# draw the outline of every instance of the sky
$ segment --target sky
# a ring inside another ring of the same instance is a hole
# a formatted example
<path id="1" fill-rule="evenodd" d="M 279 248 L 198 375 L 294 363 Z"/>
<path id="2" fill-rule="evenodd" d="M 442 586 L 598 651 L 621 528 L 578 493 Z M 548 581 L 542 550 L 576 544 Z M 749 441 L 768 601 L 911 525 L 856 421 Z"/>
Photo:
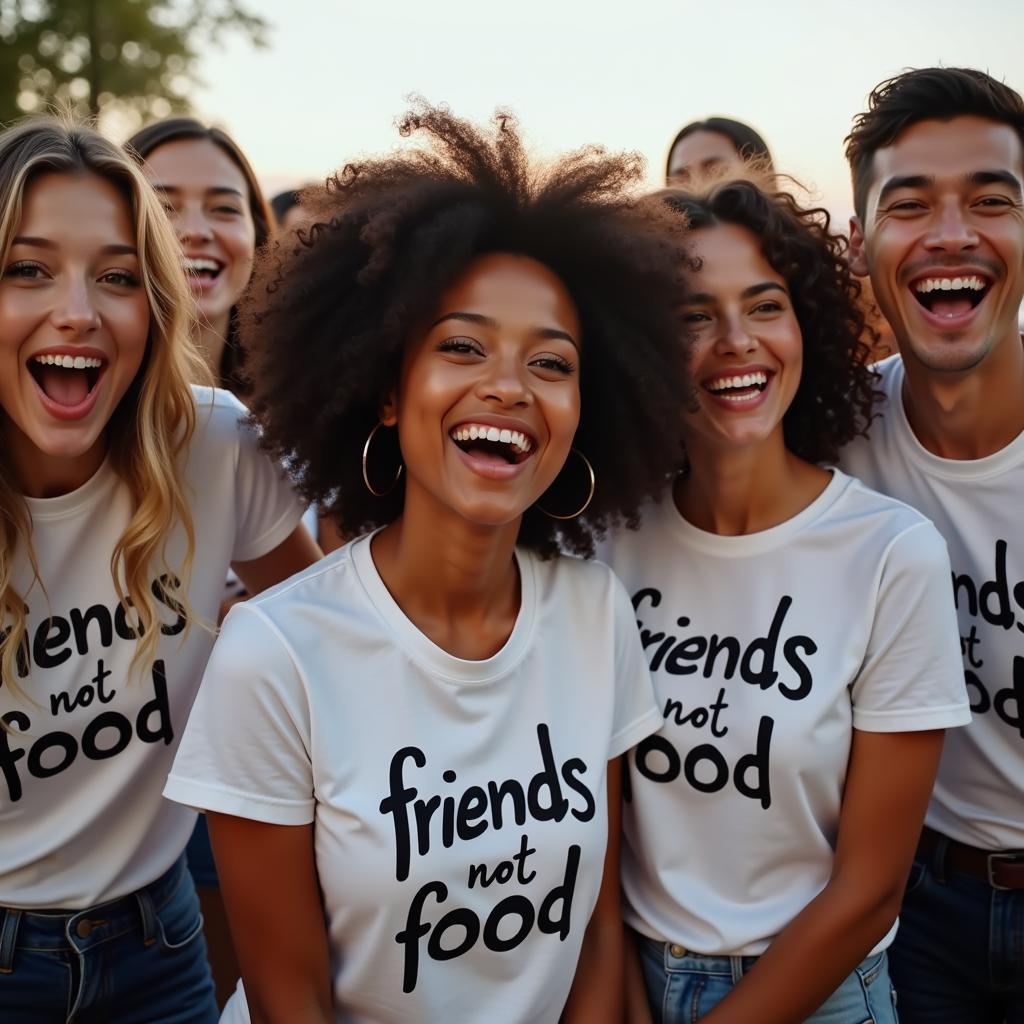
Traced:
<path id="1" fill-rule="evenodd" d="M 668 144 L 684 122 L 720 113 L 751 123 L 767 139 L 778 168 L 795 176 L 843 222 L 852 208 L 842 140 L 874 84 L 906 68 L 935 65 L 979 67 L 1024 93 L 1024 4 L 1018 0 L 806 0 L 674 0 L 627 0 L 614 6 L 605 0 L 379 0 L 244 0 L 270 23 L 269 48 L 260 51 L 239 39 L 205 49 L 200 73 L 205 83 L 192 94 L 198 116 L 226 128 L 244 148 L 268 192 L 319 179 L 355 157 L 391 150 L 401 143 L 394 126 L 412 93 L 449 105 L 458 115 L 484 121 L 501 105 L 516 113 L 532 150 L 541 158 L 591 143 L 644 154 L 651 186 L 659 184 Z"/>

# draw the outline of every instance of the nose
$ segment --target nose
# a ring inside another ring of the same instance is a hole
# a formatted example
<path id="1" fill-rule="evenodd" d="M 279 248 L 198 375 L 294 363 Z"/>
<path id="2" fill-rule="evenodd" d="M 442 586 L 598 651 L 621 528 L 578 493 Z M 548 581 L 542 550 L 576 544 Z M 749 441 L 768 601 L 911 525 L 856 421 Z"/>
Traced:
<path id="1" fill-rule="evenodd" d="M 532 392 L 526 377 L 527 371 L 520 361 L 512 356 L 502 357 L 496 355 L 481 364 L 483 370 L 476 389 L 478 397 L 485 401 L 510 407 L 529 405 L 532 400 Z"/>
<path id="2" fill-rule="evenodd" d="M 100 319 L 88 281 L 81 279 L 74 281 L 69 281 L 60 293 L 51 315 L 52 323 L 65 335 L 77 336 L 89 334 L 99 327 Z"/>
<path id="3" fill-rule="evenodd" d="M 191 241 L 206 241 L 212 238 L 212 231 L 208 220 L 201 207 L 190 204 L 179 210 L 174 216 L 174 226 L 180 243 L 184 244 Z"/>
<path id="4" fill-rule="evenodd" d="M 740 315 L 736 315 L 724 319 L 721 324 L 721 328 L 715 343 L 716 350 L 721 354 L 746 354 L 756 349 L 758 345 L 756 338 Z"/>
<path id="5" fill-rule="evenodd" d="M 977 235 L 959 201 L 952 199 L 940 206 L 933 217 L 928 234 L 924 243 L 927 248 L 934 250 L 957 251 L 973 248 L 978 242 Z"/>

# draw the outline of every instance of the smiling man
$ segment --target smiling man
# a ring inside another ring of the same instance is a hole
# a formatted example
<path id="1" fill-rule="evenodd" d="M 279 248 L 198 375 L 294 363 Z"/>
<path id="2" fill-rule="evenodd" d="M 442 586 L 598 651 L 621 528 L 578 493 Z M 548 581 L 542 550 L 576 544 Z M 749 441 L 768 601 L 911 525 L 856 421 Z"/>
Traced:
<path id="1" fill-rule="evenodd" d="M 1017 319 L 1024 289 L 1024 100 L 1013 90 L 976 69 L 912 70 L 877 87 L 847 140 L 856 213 L 851 222 L 851 261 L 855 271 L 870 278 L 878 303 L 896 336 L 900 354 L 879 364 L 885 398 L 868 440 L 858 440 L 843 453 L 843 468 L 930 516 L 944 535 L 950 551 L 965 673 L 975 719 L 969 727 L 948 734 L 939 774 L 905 899 L 892 962 L 902 1019 L 910 1024 L 967 1024 L 1021 1020 L 1024 1013 L 1024 963 L 1018 946 L 1024 919 L 1024 514 L 1024 352 Z"/>

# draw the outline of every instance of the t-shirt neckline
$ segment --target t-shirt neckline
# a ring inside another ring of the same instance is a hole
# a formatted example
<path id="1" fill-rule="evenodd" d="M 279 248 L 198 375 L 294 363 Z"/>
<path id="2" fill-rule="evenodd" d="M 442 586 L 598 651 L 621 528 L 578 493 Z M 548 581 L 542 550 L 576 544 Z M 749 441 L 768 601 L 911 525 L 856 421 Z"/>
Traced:
<path id="1" fill-rule="evenodd" d="M 521 602 L 514 626 L 504 645 L 491 657 L 481 660 L 467 660 L 456 657 L 437 645 L 421 632 L 401 609 L 382 580 L 372 557 L 370 541 L 378 530 L 351 543 L 351 561 L 368 599 L 404 651 L 425 670 L 448 681 L 459 684 L 482 684 L 491 683 L 512 670 L 522 659 L 530 645 L 535 627 L 537 608 L 537 588 L 533 558 L 527 551 L 516 548 L 515 555 L 520 577 Z"/>
<path id="2" fill-rule="evenodd" d="M 851 483 L 852 478 L 831 467 L 831 478 L 821 493 L 808 505 L 793 517 L 768 529 L 748 534 L 729 536 L 702 530 L 685 519 L 679 511 L 670 491 L 664 500 L 664 514 L 676 536 L 687 546 L 718 557 L 748 557 L 772 551 L 784 545 L 822 515 L 836 502 Z"/>
<path id="3" fill-rule="evenodd" d="M 113 483 L 118 479 L 108 456 L 88 480 L 77 488 L 64 494 L 47 498 L 24 497 L 32 522 L 61 518 L 72 515 L 84 508 L 91 508 L 95 500 Z"/>
<path id="4" fill-rule="evenodd" d="M 887 398 L 894 420 L 895 427 L 901 436 L 903 447 L 909 458 L 930 474 L 954 480 L 978 480 L 999 475 L 1011 468 L 1024 463 L 1024 430 L 1001 449 L 980 459 L 966 460 L 947 459 L 932 453 L 920 442 L 909 423 L 903 399 L 903 387 L 905 379 L 905 370 L 901 357 L 895 356 L 887 384 Z"/>

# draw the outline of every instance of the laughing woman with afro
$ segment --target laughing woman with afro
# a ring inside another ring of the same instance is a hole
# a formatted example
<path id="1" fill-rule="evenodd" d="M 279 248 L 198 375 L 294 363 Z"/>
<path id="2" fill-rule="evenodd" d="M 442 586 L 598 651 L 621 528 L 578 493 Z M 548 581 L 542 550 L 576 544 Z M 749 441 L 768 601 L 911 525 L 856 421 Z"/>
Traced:
<path id="1" fill-rule="evenodd" d="M 358 538 L 316 567 L 229 613 L 165 794 L 207 811 L 245 985 L 226 1008 L 225 1021 L 372 1022 L 619 1020 L 622 1012 L 622 933 L 618 900 L 619 760 L 660 722 L 628 597 L 605 566 L 560 554 L 591 555 L 595 536 L 614 523 L 635 523 L 639 507 L 661 491 L 679 456 L 678 408 L 685 386 L 676 270 L 684 256 L 668 212 L 635 206 L 628 191 L 641 179 L 639 161 L 586 149 L 541 169 L 528 160 L 513 120 L 500 114 L 488 132 L 438 109 L 420 106 L 401 125 L 423 147 L 345 167 L 307 204 L 312 226 L 265 260 L 242 318 L 257 383 L 252 405 L 270 451 L 296 469 L 306 499 L 332 505 L 342 533 Z"/>

